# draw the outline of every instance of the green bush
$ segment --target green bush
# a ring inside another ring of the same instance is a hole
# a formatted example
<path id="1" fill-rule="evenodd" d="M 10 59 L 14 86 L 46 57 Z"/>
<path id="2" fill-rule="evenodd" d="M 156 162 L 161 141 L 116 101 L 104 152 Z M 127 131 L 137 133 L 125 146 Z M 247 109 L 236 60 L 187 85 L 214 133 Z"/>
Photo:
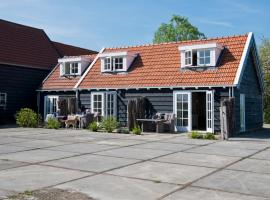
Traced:
<path id="1" fill-rule="evenodd" d="M 212 133 L 206 133 L 203 138 L 204 139 L 211 140 L 215 140 L 216 139 L 214 134 Z"/>
<path id="2" fill-rule="evenodd" d="M 118 129 L 117 132 L 118 133 L 129 134 L 130 132 L 128 128 L 122 127 Z"/>
<path id="3" fill-rule="evenodd" d="M 100 127 L 99 127 L 98 123 L 94 121 L 95 122 L 90 123 L 88 127 L 88 129 L 94 132 L 97 132 Z"/>
<path id="4" fill-rule="evenodd" d="M 139 126 L 136 127 L 135 126 L 132 130 L 132 133 L 137 135 L 141 135 L 141 130 Z"/>
<path id="5" fill-rule="evenodd" d="M 19 126 L 24 127 L 37 127 L 38 125 L 38 114 L 36 113 L 31 109 L 27 108 L 22 108 L 21 110 L 17 112 L 15 118 L 16 118 L 16 122 Z"/>
<path id="6" fill-rule="evenodd" d="M 190 138 L 195 139 L 203 139 L 203 135 L 200 133 L 196 131 L 192 131 L 190 135 Z"/>
<path id="7" fill-rule="evenodd" d="M 109 116 L 111 117 L 103 118 L 101 124 L 102 128 L 104 128 L 107 132 L 111 133 L 112 132 L 117 128 L 119 124 L 116 119 L 117 118 L 113 117 Z"/>
<path id="8" fill-rule="evenodd" d="M 269 124 L 270 124 L 270 110 L 266 110 L 265 108 L 264 115 L 264 123 Z"/>
<path id="9" fill-rule="evenodd" d="M 60 123 L 57 119 L 51 118 L 49 118 L 46 124 L 46 128 L 51 129 L 59 129 L 61 124 Z"/>

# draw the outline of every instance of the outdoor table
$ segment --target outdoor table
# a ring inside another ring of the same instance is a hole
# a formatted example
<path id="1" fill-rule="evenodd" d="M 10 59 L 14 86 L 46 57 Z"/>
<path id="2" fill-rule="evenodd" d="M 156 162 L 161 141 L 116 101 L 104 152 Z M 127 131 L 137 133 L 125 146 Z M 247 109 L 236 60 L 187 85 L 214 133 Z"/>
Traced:
<path id="1" fill-rule="evenodd" d="M 135 119 L 138 121 L 142 122 L 142 126 L 141 129 L 142 127 L 142 132 L 144 132 L 144 122 L 154 122 L 156 125 L 156 133 L 161 133 L 159 132 L 163 131 L 161 127 L 160 125 L 159 127 L 160 123 L 161 123 L 167 120 L 161 119 Z"/>

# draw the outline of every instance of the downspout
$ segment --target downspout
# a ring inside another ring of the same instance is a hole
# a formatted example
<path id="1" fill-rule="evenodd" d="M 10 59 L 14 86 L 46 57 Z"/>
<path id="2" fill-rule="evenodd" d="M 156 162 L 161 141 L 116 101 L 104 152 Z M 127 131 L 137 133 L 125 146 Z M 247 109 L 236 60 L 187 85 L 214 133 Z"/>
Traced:
<path id="1" fill-rule="evenodd" d="M 77 90 L 75 91 L 76 95 L 76 114 L 78 112 L 79 106 L 79 90 Z"/>

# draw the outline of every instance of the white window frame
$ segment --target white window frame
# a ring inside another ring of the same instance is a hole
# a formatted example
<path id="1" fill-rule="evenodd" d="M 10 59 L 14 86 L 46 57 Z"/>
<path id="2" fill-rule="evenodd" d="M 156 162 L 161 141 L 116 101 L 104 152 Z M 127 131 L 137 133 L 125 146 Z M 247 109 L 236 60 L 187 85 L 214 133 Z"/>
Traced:
<path id="1" fill-rule="evenodd" d="M 102 59 L 104 59 L 103 63 L 104 61 L 103 71 L 110 72 L 108 71 L 112 71 L 112 57 L 106 57 Z M 110 62 L 105 62 L 108 60 Z"/>
<path id="2" fill-rule="evenodd" d="M 58 105 L 59 96 L 53 95 L 48 95 L 44 97 L 44 119 L 46 119 L 46 115 L 48 114 L 52 114 L 50 110 L 50 113 L 47 113 L 47 99 L 50 99 L 51 102 L 52 99 L 56 99 L 56 112 L 59 110 Z"/>
<path id="3" fill-rule="evenodd" d="M 61 76 L 69 76 L 80 75 L 80 70 L 81 72 L 80 67 L 81 67 L 80 62 L 65 62 L 61 63 Z M 76 66 L 77 68 L 76 73 L 73 73 L 73 71 L 75 68 Z M 65 68 L 67 67 L 68 69 Z"/>
<path id="4" fill-rule="evenodd" d="M 123 71 L 124 69 L 124 57 L 113 57 L 113 70 L 116 71 Z M 116 69 L 116 64 L 121 65 L 122 64 L 122 67 L 123 68 L 120 68 Z M 116 59 L 122 59 L 122 62 L 123 63 L 120 62 L 116 62 Z"/>
<path id="5" fill-rule="evenodd" d="M 7 101 L 7 93 L 2 93 L 1 91 L 0 96 L 0 104 L 1 103 L 2 97 L 1 97 L 3 94 L 4 98 L 3 96 L 4 102 L 5 103 L 1 104 L 0 105 L 0 107 L 4 107 L 2 108 L 6 109 Z"/>
<path id="6" fill-rule="evenodd" d="M 184 58 L 185 64 L 185 66 L 192 66 L 193 62 L 193 54 L 192 50 L 187 50 L 184 52 L 185 60 Z M 190 57 L 187 57 L 187 54 L 190 54 Z M 187 64 L 187 61 L 190 60 L 190 63 Z"/>
<path id="7" fill-rule="evenodd" d="M 213 50 L 209 49 L 198 49 L 197 52 L 197 66 L 211 66 L 211 58 L 212 60 L 211 55 L 211 51 Z M 205 62 L 208 57 L 209 59 L 209 63 L 205 64 Z M 200 52 L 203 52 L 204 57 L 203 55 L 203 57 L 200 57 Z M 206 54 L 206 51 L 209 51 L 209 56 L 205 56 Z M 204 63 L 200 63 L 200 59 L 203 59 L 204 61 Z"/>
<path id="8" fill-rule="evenodd" d="M 94 113 L 94 95 L 100 95 L 103 97 L 101 98 L 102 104 L 101 103 L 102 107 L 101 109 L 102 109 L 101 115 L 107 117 L 108 115 L 107 104 L 109 95 L 113 94 L 113 114 L 112 116 L 116 117 L 117 115 L 117 93 L 114 91 L 110 91 L 112 92 L 92 92 L 91 95 L 91 112 Z"/>

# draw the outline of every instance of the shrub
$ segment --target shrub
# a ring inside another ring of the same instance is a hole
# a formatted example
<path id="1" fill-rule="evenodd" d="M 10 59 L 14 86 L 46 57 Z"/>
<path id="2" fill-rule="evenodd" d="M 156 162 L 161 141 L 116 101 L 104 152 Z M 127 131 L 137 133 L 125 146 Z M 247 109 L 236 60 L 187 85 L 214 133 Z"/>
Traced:
<path id="1" fill-rule="evenodd" d="M 101 124 L 101 125 L 106 131 L 110 133 L 114 131 L 118 126 L 119 124 L 116 119 L 115 117 L 106 117 L 108 118 L 103 118 Z"/>
<path id="2" fill-rule="evenodd" d="M 270 124 L 270 110 L 268 109 L 269 110 L 265 110 L 264 113 L 264 121 L 266 124 Z"/>
<path id="3" fill-rule="evenodd" d="M 94 123 L 93 121 L 90 125 L 89 123 L 88 129 L 94 132 L 97 132 L 100 127 L 99 127 L 98 123 L 94 121 Z"/>
<path id="4" fill-rule="evenodd" d="M 59 129 L 60 127 L 60 123 L 57 119 L 51 118 L 49 118 L 46 124 L 46 128 L 51 129 Z"/>
<path id="5" fill-rule="evenodd" d="M 26 108 L 22 108 L 21 110 L 17 112 L 15 118 L 16 118 L 16 122 L 19 126 L 24 127 L 37 127 L 38 123 L 38 114 L 33 111 L 32 109 Z"/>
<path id="6" fill-rule="evenodd" d="M 192 131 L 190 135 L 190 138 L 195 139 L 203 139 L 203 135 L 200 133 L 196 131 Z"/>
<path id="7" fill-rule="evenodd" d="M 129 134 L 130 132 L 128 128 L 127 128 L 122 127 L 118 129 L 117 132 L 118 133 Z"/>
<path id="8" fill-rule="evenodd" d="M 132 131 L 133 134 L 140 135 L 141 134 L 141 130 L 139 126 L 137 126 L 133 128 Z"/>
<path id="9" fill-rule="evenodd" d="M 215 140 L 216 139 L 214 134 L 212 133 L 206 133 L 203 138 L 204 139 L 211 140 Z"/>

